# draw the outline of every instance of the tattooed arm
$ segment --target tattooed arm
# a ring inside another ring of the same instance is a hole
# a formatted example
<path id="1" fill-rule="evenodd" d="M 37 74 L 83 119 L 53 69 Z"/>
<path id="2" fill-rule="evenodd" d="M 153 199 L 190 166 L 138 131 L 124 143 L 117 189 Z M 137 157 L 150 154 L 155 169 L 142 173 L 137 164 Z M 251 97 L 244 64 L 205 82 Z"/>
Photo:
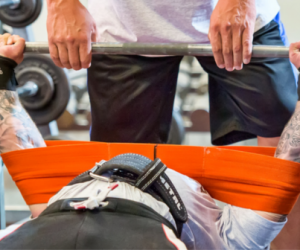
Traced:
<path id="1" fill-rule="evenodd" d="M 287 160 L 298 162 L 300 163 L 300 102 L 298 101 L 295 111 L 290 120 L 284 129 L 279 142 L 275 155 L 275 157 Z M 290 49 L 290 60 L 299 70 L 300 66 L 300 42 L 291 44 Z"/>
<path id="2" fill-rule="evenodd" d="M 19 100 L 17 93 L 14 91 L 0 90 L 0 153 L 3 153 L 15 150 L 38 147 L 44 147 L 45 143 L 42 137 L 37 128 L 31 119 L 22 106 Z"/>
<path id="3" fill-rule="evenodd" d="M 281 136 L 275 155 L 275 157 L 287 160 L 298 162 L 300 163 L 300 102 L 298 102 L 296 106 L 296 108 L 292 117 L 286 126 Z"/>
<path id="4" fill-rule="evenodd" d="M 25 43 L 24 39 L 23 39 L 18 36 L 12 36 L 8 34 L 0 35 L 0 113 L 0 153 L 3 153 L 15 150 L 45 146 L 45 143 L 42 137 L 34 123 L 21 105 L 19 98 L 15 90 L 16 84 L 14 76 L 13 67 L 23 60 L 23 54 Z"/>

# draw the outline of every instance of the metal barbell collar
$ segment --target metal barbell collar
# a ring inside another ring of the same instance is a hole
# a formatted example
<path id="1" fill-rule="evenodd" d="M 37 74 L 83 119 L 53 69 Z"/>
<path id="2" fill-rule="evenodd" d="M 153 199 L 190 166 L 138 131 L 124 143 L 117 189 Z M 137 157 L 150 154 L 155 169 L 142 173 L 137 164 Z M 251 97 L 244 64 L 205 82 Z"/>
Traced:
<path id="1" fill-rule="evenodd" d="M 19 2 L 22 0 L 0 0 L 0 8 L 5 7 L 9 7 L 7 6 L 14 7 L 16 6 L 21 3 Z"/>
<path id="2" fill-rule="evenodd" d="M 17 92 L 20 97 L 31 97 L 36 95 L 39 89 L 38 90 L 38 85 L 36 83 L 32 81 L 30 81 L 26 82 L 23 86 L 17 88 Z"/>
<path id="3" fill-rule="evenodd" d="M 140 43 L 92 43 L 92 54 L 110 54 L 133 55 L 179 55 L 202 56 L 213 56 L 213 54 L 211 45 L 203 44 L 162 44 Z M 276 46 L 258 45 L 254 45 L 253 48 L 252 57 L 277 58 L 289 58 L 289 48 L 284 46 Z M 49 54 L 49 47 L 48 43 L 33 42 L 26 43 L 25 53 Z"/>

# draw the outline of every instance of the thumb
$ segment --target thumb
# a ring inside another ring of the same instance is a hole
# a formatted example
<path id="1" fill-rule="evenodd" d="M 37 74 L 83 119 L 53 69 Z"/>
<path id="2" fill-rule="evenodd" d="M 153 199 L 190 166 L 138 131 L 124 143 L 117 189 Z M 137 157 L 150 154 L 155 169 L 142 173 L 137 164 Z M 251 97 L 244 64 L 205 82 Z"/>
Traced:
<path id="1" fill-rule="evenodd" d="M 25 39 L 22 38 L 18 36 L 15 35 L 11 37 L 11 41 L 16 50 L 21 51 L 23 52 L 25 48 Z"/>

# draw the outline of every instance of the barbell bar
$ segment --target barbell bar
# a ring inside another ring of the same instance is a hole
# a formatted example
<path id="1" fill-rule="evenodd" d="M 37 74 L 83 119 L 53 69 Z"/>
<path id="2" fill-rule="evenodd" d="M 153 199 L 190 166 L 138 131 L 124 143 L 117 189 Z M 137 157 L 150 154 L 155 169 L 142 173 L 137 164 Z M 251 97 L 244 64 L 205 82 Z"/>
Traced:
<path id="1" fill-rule="evenodd" d="M 202 56 L 213 56 L 212 47 L 208 44 L 162 44 L 140 43 L 92 43 L 92 54 L 111 54 L 134 55 L 179 55 Z M 252 57 L 287 58 L 289 57 L 289 48 L 284 46 L 276 46 L 258 45 L 254 45 L 253 48 Z M 49 54 L 49 47 L 48 43 L 34 42 L 26 42 L 25 53 Z"/>

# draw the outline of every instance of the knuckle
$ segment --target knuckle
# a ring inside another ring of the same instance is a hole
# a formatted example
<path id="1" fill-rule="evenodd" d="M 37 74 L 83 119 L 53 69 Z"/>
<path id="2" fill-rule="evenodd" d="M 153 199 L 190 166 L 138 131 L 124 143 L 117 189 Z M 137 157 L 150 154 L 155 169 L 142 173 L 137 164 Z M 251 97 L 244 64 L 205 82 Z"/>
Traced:
<path id="1" fill-rule="evenodd" d="M 245 22 L 244 24 L 240 25 L 240 29 L 244 31 L 245 30 L 246 30 L 248 26 Z"/>
<path id="2" fill-rule="evenodd" d="M 74 68 L 80 68 L 80 63 L 76 62 L 71 64 L 72 68 L 76 69 Z"/>
<path id="3" fill-rule="evenodd" d="M 222 31 L 224 32 L 228 32 L 230 29 L 231 31 L 232 25 L 230 22 L 228 22 L 226 23 L 222 26 Z"/>
<path id="4" fill-rule="evenodd" d="M 250 41 L 248 40 L 247 40 L 243 42 L 243 46 L 247 48 L 248 48 L 252 45 Z"/>
<path id="5" fill-rule="evenodd" d="M 72 36 L 68 36 L 67 35 L 66 40 L 68 43 L 73 43 L 71 44 L 75 43 L 76 39 Z"/>
<path id="6" fill-rule="evenodd" d="M 218 54 L 218 53 L 222 53 L 222 48 L 220 47 L 213 47 L 212 50 L 212 52 Z"/>
<path id="7" fill-rule="evenodd" d="M 241 48 L 241 46 L 234 46 L 233 51 L 234 53 L 238 53 L 242 51 Z"/>
<path id="8" fill-rule="evenodd" d="M 233 24 L 232 23 L 232 28 L 235 29 L 241 29 L 242 27 L 242 25 L 240 23 L 236 22 Z"/>
<path id="9" fill-rule="evenodd" d="M 231 55 L 232 53 L 232 49 L 227 47 L 227 48 L 224 49 L 223 52 L 224 55 Z"/>
<path id="10" fill-rule="evenodd" d="M 69 60 L 67 59 L 61 59 L 61 63 L 64 65 L 70 65 Z"/>
<path id="11" fill-rule="evenodd" d="M 60 61 L 58 60 L 60 59 L 58 55 L 51 55 L 52 60 L 56 61 Z"/>
<path id="12" fill-rule="evenodd" d="M 25 43 L 27 41 L 23 38 L 18 38 L 19 41 L 23 43 Z"/>
<path id="13" fill-rule="evenodd" d="M 82 59 L 81 64 L 82 64 L 86 65 L 90 63 L 91 61 L 91 59 L 89 58 L 87 58 L 83 60 Z"/>
<path id="14" fill-rule="evenodd" d="M 62 65 L 60 61 L 58 60 L 53 60 L 56 66 L 61 67 L 62 67 Z"/>
<path id="15" fill-rule="evenodd" d="M 218 32 L 220 29 L 220 25 L 218 24 L 213 24 L 211 27 L 211 31 L 214 32 Z"/>
<path id="16" fill-rule="evenodd" d="M 82 36 L 80 37 L 79 37 L 78 41 L 81 43 L 88 43 L 88 38 L 86 36 Z"/>
<path id="17" fill-rule="evenodd" d="M 54 38 L 53 39 L 53 43 L 64 43 L 65 41 L 64 37 L 62 36 L 58 36 Z"/>
<path id="18" fill-rule="evenodd" d="M 88 40 L 86 39 L 80 39 L 79 42 L 81 45 L 87 45 L 88 44 Z"/>

